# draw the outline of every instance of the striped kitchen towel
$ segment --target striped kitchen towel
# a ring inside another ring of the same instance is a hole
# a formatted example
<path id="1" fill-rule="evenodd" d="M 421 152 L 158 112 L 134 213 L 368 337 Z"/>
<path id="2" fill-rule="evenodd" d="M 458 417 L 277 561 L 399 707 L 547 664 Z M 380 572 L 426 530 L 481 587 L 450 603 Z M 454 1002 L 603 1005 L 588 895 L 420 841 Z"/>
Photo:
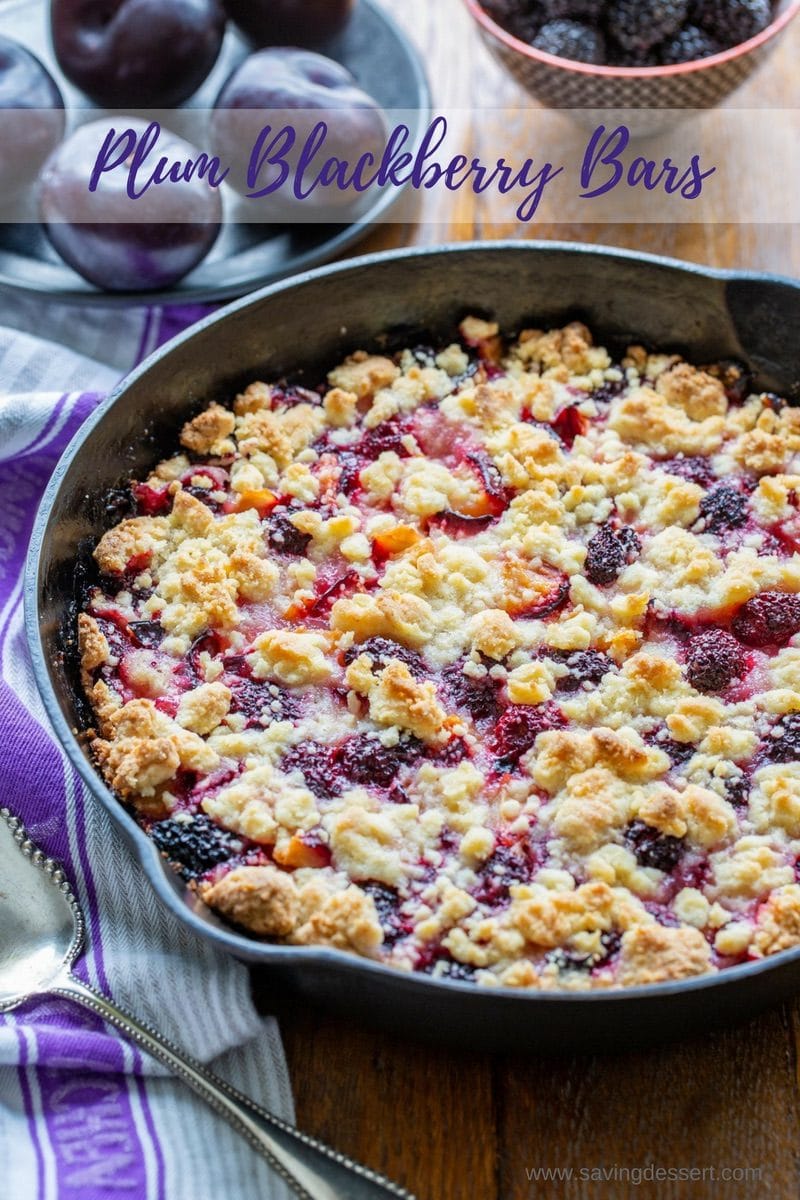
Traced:
<path id="1" fill-rule="evenodd" d="M 111 386 L 153 348 L 205 313 L 198 308 L 138 309 L 76 308 L 0 296 L 0 801 L 22 818 L 35 842 L 63 863 L 88 918 L 91 940 L 77 973 L 153 1025 L 264 1106 L 291 1121 L 292 1099 L 277 1025 L 254 1011 L 246 968 L 207 945 L 164 910 L 102 809 L 92 801 L 52 738 L 32 677 L 23 631 L 22 582 L 25 554 L 39 498 L 64 446 Z M 1 1200 L 108 1200 L 116 1196 L 140 1200 L 284 1200 L 288 1192 L 238 1136 L 180 1084 L 87 1013 L 66 1002 L 44 1000 L 0 1018 L 0 1193 Z"/>

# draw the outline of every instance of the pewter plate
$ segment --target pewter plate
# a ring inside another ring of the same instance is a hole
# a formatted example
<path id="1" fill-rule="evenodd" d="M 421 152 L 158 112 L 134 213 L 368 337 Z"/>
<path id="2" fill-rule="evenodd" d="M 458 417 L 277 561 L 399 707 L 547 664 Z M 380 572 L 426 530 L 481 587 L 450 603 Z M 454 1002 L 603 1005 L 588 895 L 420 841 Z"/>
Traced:
<path id="1" fill-rule="evenodd" d="M 0 225 L 0 288 L 76 303 L 127 304 L 138 302 L 198 303 L 235 298 L 273 281 L 333 259 L 362 240 L 376 222 L 386 219 L 404 195 L 397 190 L 382 194 L 355 224 L 346 225 L 302 225 L 228 224 L 208 258 L 169 292 L 106 294 L 81 279 L 53 250 L 38 224 Z M 326 54 L 348 67 L 362 88 L 388 110 L 402 110 L 415 144 L 430 120 L 431 98 L 423 67 L 408 39 L 376 0 L 360 0 L 348 29 L 323 49 Z M 42 59 L 61 87 L 68 110 L 92 108 L 91 102 L 66 81 L 55 62 L 50 42 L 47 0 L 11 0 L 0 4 L 0 33 L 22 42 Z M 230 27 L 215 69 L 187 107 L 210 110 L 226 78 L 249 51 L 246 42 Z"/>

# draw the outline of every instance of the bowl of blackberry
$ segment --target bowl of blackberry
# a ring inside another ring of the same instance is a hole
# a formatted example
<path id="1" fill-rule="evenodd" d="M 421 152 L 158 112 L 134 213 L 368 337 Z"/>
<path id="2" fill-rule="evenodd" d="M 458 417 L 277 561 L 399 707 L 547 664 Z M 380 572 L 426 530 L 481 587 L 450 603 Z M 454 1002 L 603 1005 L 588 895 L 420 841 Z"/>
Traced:
<path id="1" fill-rule="evenodd" d="M 800 0 L 464 0 L 488 48 L 525 89 L 546 106 L 564 108 L 708 108 L 720 103 L 763 63 L 800 10 Z"/>

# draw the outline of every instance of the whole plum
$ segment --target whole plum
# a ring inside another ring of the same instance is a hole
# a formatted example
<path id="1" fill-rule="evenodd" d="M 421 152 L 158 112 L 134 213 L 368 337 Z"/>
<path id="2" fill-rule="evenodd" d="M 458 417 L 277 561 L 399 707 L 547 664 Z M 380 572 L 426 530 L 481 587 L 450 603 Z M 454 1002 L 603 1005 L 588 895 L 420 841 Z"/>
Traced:
<path id="1" fill-rule="evenodd" d="M 322 46 L 346 27 L 353 12 L 354 0 L 222 0 L 230 18 L 256 46 L 289 46 L 315 48 Z"/>
<path id="2" fill-rule="evenodd" d="M 169 288 L 201 262 L 211 249 L 221 229 L 222 203 L 219 191 L 196 172 L 191 178 L 139 187 L 148 181 L 147 171 L 135 182 L 142 193 L 133 199 L 128 193 L 130 167 L 139 146 L 143 145 L 149 127 L 145 121 L 123 118 L 112 127 L 120 141 L 118 153 L 108 156 L 109 169 L 118 158 L 119 165 L 103 173 L 94 192 L 89 186 L 102 147 L 111 127 L 107 119 L 86 124 L 66 139 L 45 164 L 40 179 L 39 210 L 44 229 L 57 252 L 78 273 L 99 288 L 113 292 L 146 291 Z M 153 161 L 162 157 L 170 163 L 184 164 L 197 161 L 199 152 L 186 141 L 162 130 L 153 149 Z"/>
<path id="3" fill-rule="evenodd" d="M 196 92 L 211 71 L 220 51 L 227 19 L 219 0 L 51 0 L 51 28 L 54 53 L 65 76 L 99 106 L 111 108 L 172 108 L 182 103 Z"/>
<path id="4" fill-rule="evenodd" d="M 369 201 L 369 192 L 341 186 L 327 177 L 335 172 L 335 165 L 325 168 L 335 160 L 349 165 L 341 170 L 344 179 L 367 153 L 379 161 L 386 144 L 388 128 L 386 115 L 374 99 L 360 89 L 351 73 L 337 62 L 308 50 L 273 48 L 254 53 L 237 68 L 221 90 L 211 121 L 212 149 L 231 170 L 230 183 L 254 204 L 259 203 L 261 219 L 312 221 L 348 219 Z M 314 145 L 314 151 L 302 159 L 306 146 Z M 302 198 L 295 193 L 295 185 L 306 193 Z M 291 146 L 282 131 L 290 129 Z M 321 173 L 326 177 L 315 186 Z"/>
<path id="5" fill-rule="evenodd" d="M 59 89 L 49 72 L 34 54 L 11 38 L 0 36 L 0 174 L 0 190 L 4 195 L 30 183 L 36 178 L 43 164 L 64 136 L 66 120 L 63 99 Z"/>

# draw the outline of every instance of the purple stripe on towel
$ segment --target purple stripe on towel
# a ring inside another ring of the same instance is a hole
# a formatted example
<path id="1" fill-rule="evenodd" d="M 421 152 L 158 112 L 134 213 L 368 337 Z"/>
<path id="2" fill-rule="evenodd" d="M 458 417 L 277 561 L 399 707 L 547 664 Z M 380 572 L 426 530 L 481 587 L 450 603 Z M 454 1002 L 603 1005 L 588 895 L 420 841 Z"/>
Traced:
<path id="1" fill-rule="evenodd" d="M 136 1073 L 135 1084 L 138 1092 L 146 1127 L 151 1141 L 156 1160 L 157 1176 L 156 1180 L 157 1188 L 157 1200 L 167 1200 L 166 1193 L 166 1165 L 144 1078 L 140 1074 L 142 1056 L 137 1047 L 133 1047 L 134 1065 Z"/>
<path id="2" fill-rule="evenodd" d="M 59 1200 L 106 1200 L 115 1195 L 143 1197 L 147 1195 L 147 1170 L 124 1075 L 92 1072 L 91 1063 L 61 1056 L 49 1067 L 38 1071 L 43 1111 L 54 1156 Z"/>
<path id="3" fill-rule="evenodd" d="M 0 478 L 0 511 L 4 515 L 0 532 L 0 608 L 5 604 L 24 566 L 29 542 L 40 499 L 58 459 L 76 431 L 102 398 L 95 393 L 85 393 L 74 397 L 69 417 L 50 443 L 44 440 L 44 435 L 37 441 L 35 449 L 25 452 L 18 458 L 5 463 Z M 62 406 L 70 399 L 64 396 Z"/>
<path id="4" fill-rule="evenodd" d="M 58 1026 L 65 1018 L 64 1006 L 59 1001 L 42 1003 L 34 1021 L 27 1012 L 29 1026 L 37 1040 L 42 1109 L 58 1165 L 59 1197 L 78 1200 L 105 1200 L 112 1192 L 110 1180 L 118 1175 L 117 1187 L 136 1189 L 135 1195 L 145 1196 L 146 1163 L 123 1073 L 125 1051 L 120 1041 L 103 1033 L 103 1022 L 89 1014 L 73 1012 L 70 1026 L 78 1025 L 78 1033 L 66 1038 Z M 12 811 L 22 813 L 31 836 L 46 852 L 64 861 L 74 882 L 76 871 L 70 868 L 69 842 L 63 815 L 53 811 L 53 796 L 63 792 L 63 768 L 60 750 L 41 736 L 41 731 L 8 686 L 0 680 L 0 727 L 14 728 L 22 744 L 39 744 L 35 765 L 0 745 L 0 772 L 7 784 L 5 799 Z M 94 882 L 85 857 L 85 828 L 79 823 L 77 833 L 89 902 L 88 916 L 101 986 L 106 987 Z M 81 1122 L 85 1125 L 82 1140 L 74 1141 Z M 76 796 L 79 811 L 84 797 Z M 86 1075 L 93 1069 L 103 1075 Z"/>
<path id="5" fill-rule="evenodd" d="M 27 1020 L 37 1045 L 44 1120 L 56 1159 L 59 1197 L 104 1200 L 114 1190 L 143 1197 L 147 1191 L 147 1165 L 124 1075 L 125 1051 L 119 1040 L 106 1034 L 101 1020 L 55 1001 L 41 1005 L 35 1021 Z M 30 833 L 45 851 L 63 862 L 75 885 L 83 884 L 87 901 L 86 914 L 99 986 L 108 991 L 96 889 L 86 846 L 85 797 L 79 779 L 4 681 L 0 681 L 0 727 L 15 729 L 15 745 L 37 746 L 34 768 L 28 759 L 0 745 L 0 772 L 6 782 L 5 802 L 23 816 Z M 62 398 L 32 450 L 14 464 L 0 490 L 0 510 L 18 517 L 9 537 L 7 587 L 0 577 L 0 602 L 8 599 L 23 568 L 37 502 L 64 447 L 101 398 L 94 393 Z M 69 770 L 74 791 L 75 829 L 79 863 L 73 861 L 63 810 L 54 809 L 53 798 L 65 795 L 64 772 Z M 158 1167 L 159 1189 L 163 1193 L 163 1157 L 143 1084 L 136 1083 L 146 1131 Z M 19 1076 L 28 1107 L 32 1104 L 29 1079 L 24 1069 Z M 51 436 L 69 401 L 72 409 L 56 435 Z M 44 1179 L 39 1141 L 35 1142 L 41 1189 Z M 103 1073 L 86 1074 L 93 1060 Z M 1 650 L 13 609 L 0 636 Z M 85 958 L 78 973 L 87 978 Z M 91 1028 L 80 1029 L 87 1016 Z M 32 1114 L 32 1134 L 38 1135 Z"/>
<path id="6" fill-rule="evenodd" d="M 17 1033 L 20 1050 L 20 1061 L 18 1069 L 18 1077 L 32 1143 L 36 1160 L 37 1175 L 36 1194 L 37 1200 L 43 1200 L 45 1189 L 45 1171 L 44 1160 L 29 1075 L 28 1058 L 28 1048 L 24 1032 L 18 1028 Z"/>
<path id="7" fill-rule="evenodd" d="M 139 342 L 134 361 L 132 366 L 136 366 L 146 358 L 149 351 L 150 336 L 153 322 L 156 318 L 157 310 L 153 309 L 147 309 L 144 314 L 143 319 L 143 324 Z"/>
<path id="8" fill-rule="evenodd" d="M 155 1181 L 159 1200 L 166 1198 L 166 1164 L 138 1049 L 129 1050 L 96 1016 L 64 1001 L 45 998 L 25 1006 L 19 1013 L 19 1080 L 37 1165 L 36 1191 L 31 1180 L 31 1195 L 43 1200 L 53 1158 L 58 1200 L 108 1200 L 114 1194 L 145 1200 Z M 109 990 L 97 884 L 87 843 L 88 796 L 75 772 L 0 672 L 0 727 L 11 735 L 0 741 L 0 776 L 5 786 L 0 800 L 22 817 L 33 839 L 49 854 L 62 861 L 85 906 L 91 945 L 92 971 L 88 975 L 84 958 L 77 973 Z M 93 392 L 60 396 L 30 447 L 5 465 L 0 482 L 0 610 L 10 607 L 0 630 L 0 667 L 3 652 L 17 679 L 20 651 L 18 590 L 36 510 L 57 461 L 70 439 L 102 398 Z M 214 306 L 179 305 L 143 312 L 136 362 L 214 310 Z M 36 1063 L 29 1062 L 34 1044 Z"/>
<path id="9" fill-rule="evenodd" d="M 50 433 L 55 427 L 60 417 L 62 411 L 69 398 L 69 393 L 65 393 L 60 397 L 43 428 L 32 444 L 25 451 L 25 455 L 36 452 L 40 445 L 45 444 L 49 437 Z"/>
<path id="10" fill-rule="evenodd" d="M 158 324 L 155 341 L 152 347 L 151 352 L 165 344 L 192 325 L 212 314 L 218 309 L 219 305 L 172 305 L 156 312 L 156 317 Z"/>

